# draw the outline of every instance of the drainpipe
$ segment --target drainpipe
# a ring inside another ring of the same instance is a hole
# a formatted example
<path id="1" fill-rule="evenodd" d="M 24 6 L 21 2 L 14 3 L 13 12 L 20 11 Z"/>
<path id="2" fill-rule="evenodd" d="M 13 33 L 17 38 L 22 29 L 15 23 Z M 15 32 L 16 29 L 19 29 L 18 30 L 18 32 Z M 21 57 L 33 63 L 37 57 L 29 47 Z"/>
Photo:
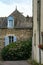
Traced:
<path id="1" fill-rule="evenodd" d="M 39 62 L 41 65 L 41 51 L 39 47 Z M 39 45 L 40 43 L 40 20 L 39 22 Z"/>
<path id="2" fill-rule="evenodd" d="M 39 32 L 39 45 L 41 41 L 40 40 L 40 23 L 41 11 L 41 0 L 37 0 L 37 19 Z M 39 62 L 41 65 L 41 51 L 39 47 Z"/>
<path id="3" fill-rule="evenodd" d="M 41 17 L 41 0 L 37 0 L 39 1 L 38 5 L 39 4 L 38 8 L 39 10 L 39 16 L 38 14 L 39 18 L 39 45 L 41 43 L 40 34 L 40 28 L 41 24 L 40 26 L 41 22 L 41 19 L 40 21 Z M 41 51 L 39 47 L 39 62 L 41 65 Z"/>

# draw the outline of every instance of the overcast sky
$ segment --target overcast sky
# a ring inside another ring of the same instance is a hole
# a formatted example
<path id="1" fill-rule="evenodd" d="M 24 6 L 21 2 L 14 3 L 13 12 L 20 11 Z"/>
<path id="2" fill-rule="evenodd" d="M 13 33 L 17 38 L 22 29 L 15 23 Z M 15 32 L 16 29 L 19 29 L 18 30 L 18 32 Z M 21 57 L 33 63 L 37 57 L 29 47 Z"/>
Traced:
<path id="1" fill-rule="evenodd" d="M 0 17 L 4 17 L 9 15 L 10 14 L 15 10 L 15 9 L 17 5 L 17 9 L 21 12 L 22 12 L 25 17 L 27 15 L 32 16 L 32 0 L 0 0 Z"/>

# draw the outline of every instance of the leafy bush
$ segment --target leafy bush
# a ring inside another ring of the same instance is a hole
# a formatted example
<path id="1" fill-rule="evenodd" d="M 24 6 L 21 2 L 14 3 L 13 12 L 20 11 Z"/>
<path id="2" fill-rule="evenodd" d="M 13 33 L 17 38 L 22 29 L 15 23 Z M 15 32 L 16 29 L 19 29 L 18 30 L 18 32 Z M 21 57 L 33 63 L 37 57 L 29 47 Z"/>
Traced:
<path id="1" fill-rule="evenodd" d="M 3 48 L 1 54 L 3 59 L 6 60 L 24 60 L 30 58 L 31 54 L 32 44 L 31 40 L 26 40 L 28 41 L 23 41 L 12 43 Z"/>

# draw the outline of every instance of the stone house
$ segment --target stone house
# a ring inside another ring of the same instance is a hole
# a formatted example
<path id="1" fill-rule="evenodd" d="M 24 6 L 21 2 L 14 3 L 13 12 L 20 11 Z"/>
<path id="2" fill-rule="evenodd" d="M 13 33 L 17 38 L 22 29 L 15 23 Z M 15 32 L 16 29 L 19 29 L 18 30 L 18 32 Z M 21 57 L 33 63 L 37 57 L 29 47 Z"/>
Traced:
<path id="1" fill-rule="evenodd" d="M 0 49 L 1 49 L 5 46 L 12 42 L 15 42 L 16 41 L 30 39 L 28 38 L 32 37 L 32 17 L 26 16 L 28 17 L 23 16 L 22 12 L 21 14 L 16 8 L 15 11 L 11 13 L 8 17 L 0 17 Z"/>
<path id="2" fill-rule="evenodd" d="M 43 53 L 42 49 L 39 48 L 39 45 L 42 44 L 43 44 L 43 0 L 33 0 L 33 36 L 32 40 L 33 38 L 32 50 L 32 54 L 33 60 L 37 61 L 38 63 L 42 63 L 43 65 Z"/>

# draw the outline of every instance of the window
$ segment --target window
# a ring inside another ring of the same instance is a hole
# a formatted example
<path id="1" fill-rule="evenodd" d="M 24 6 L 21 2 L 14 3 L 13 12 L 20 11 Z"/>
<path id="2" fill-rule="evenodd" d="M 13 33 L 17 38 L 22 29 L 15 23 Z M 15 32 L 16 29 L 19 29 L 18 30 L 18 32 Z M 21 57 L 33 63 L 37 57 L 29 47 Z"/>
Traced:
<path id="1" fill-rule="evenodd" d="M 8 24 L 7 27 L 10 28 L 14 28 L 14 18 L 11 16 L 9 16 L 7 22 L 8 20 Z"/>
<path id="2" fill-rule="evenodd" d="M 17 40 L 16 36 L 9 36 L 9 43 L 11 43 L 17 41 Z"/>
<path id="3" fill-rule="evenodd" d="M 13 36 L 9 36 L 9 43 L 15 42 L 13 40 L 14 37 Z"/>
<path id="4" fill-rule="evenodd" d="M 13 20 L 9 20 L 9 24 L 11 28 L 13 25 Z"/>
<path id="5" fill-rule="evenodd" d="M 17 37 L 15 36 L 5 36 L 5 46 L 9 45 L 9 43 L 16 42 L 17 41 Z"/>

